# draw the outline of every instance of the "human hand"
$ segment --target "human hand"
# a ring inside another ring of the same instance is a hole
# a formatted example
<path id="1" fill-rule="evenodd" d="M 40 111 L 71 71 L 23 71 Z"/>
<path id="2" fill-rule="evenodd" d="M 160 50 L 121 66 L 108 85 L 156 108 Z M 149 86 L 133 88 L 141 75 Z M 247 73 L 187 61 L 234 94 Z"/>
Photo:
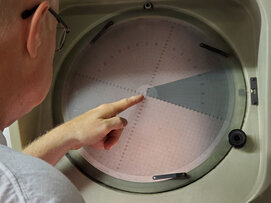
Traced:
<path id="1" fill-rule="evenodd" d="M 70 121 L 66 122 L 63 126 L 70 136 L 70 140 L 72 140 L 74 144 L 72 144 L 72 149 L 78 149 L 84 146 L 88 145 L 96 149 L 104 149 L 108 150 L 117 143 L 125 126 L 127 125 L 127 120 L 116 115 L 132 106 L 140 102 L 144 99 L 144 95 L 140 95 L 127 98 L 123 99 L 119 101 L 113 103 L 105 104 L 99 106 L 81 115 Z"/>

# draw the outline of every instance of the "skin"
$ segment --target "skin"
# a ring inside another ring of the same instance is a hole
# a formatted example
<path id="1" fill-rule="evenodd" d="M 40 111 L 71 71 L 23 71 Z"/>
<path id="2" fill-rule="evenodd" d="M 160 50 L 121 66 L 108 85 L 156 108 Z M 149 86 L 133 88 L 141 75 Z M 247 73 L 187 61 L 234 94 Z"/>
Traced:
<path id="1" fill-rule="evenodd" d="M 0 73 L 1 77 L 0 84 L 0 131 L 30 111 L 36 106 L 41 103 L 48 93 L 52 79 L 52 66 L 55 49 L 55 38 L 57 21 L 48 11 L 49 6 L 58 11 L 58 1 L 39 1 L 40 4 L 34 15 L 29 18 L 24 20 L 20 18 L 20 13 L 25 10 L 34 7 L 38 2 L 34 0 L 19 1 L 18 2 L 18 12 L 14 14 L 15 19 L 11 29 L 6 29 L 10 32 L 0 39 Z M 125 126 L 127 125 L 127 121 L 123 118 L 118 117 L 117 115 L 128 108 L 142 101 L 144 97 L 140 95 L 121 100 L 114 103 L 104 104 L 83 114 L 72 120 L 52 130 L 35 141 L 22 151 L 25 153 L 40 158 L 53 165 L 55 165 L 70 149 L 78 149 L 84 146 L 89 145 L 96 149 L 104 149 L 108 150 L 117 143 Z"/>

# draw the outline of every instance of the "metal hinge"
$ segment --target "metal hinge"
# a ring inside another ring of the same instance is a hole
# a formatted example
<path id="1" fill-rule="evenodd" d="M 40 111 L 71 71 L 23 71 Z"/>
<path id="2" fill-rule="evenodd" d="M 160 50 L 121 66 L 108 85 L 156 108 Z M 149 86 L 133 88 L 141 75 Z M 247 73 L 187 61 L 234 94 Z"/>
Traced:
<path id="1" fill-rule="evenodd" d="M 259 101 L 258 103 L 258 93 L 257 82 L 257 78 L 255 77 L 251 77 L 250 80 L 250 86 L 251 100 L 251 104 L 254 105 L 258 105 Z"/>

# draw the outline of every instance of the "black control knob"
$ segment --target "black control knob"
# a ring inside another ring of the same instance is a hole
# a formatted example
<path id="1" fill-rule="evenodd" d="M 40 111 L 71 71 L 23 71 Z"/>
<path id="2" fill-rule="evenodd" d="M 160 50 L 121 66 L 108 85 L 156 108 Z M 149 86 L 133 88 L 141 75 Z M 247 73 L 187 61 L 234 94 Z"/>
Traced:
<path id="1" fill-rule="evenodd" d="M 229 139 L 229 143 L 234 147 L 237 148 L 241 148 L 246 144 L 247 138 L 246 134 L 241 130 L 237 129 L 230 131 L 228 138 Z"/>
<path id="2" fill-rule="evenodd" d="M 153 9 L 153 4 L 150 2 L 146 2 L 143 7 L 144 7 L 145 10 L 149 10 Z"/>

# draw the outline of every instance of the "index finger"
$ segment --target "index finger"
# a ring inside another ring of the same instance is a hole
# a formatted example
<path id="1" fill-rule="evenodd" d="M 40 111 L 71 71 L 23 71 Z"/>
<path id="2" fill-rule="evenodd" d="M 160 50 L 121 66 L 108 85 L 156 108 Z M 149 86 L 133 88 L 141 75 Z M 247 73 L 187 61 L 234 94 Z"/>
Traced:
<path id="1" fill-rule="evenodd" d="M 105 118 L 110 118 L 117 115 L 118 114 L 135 105 L 142 101 L 144 98 L 144 96 L 143 95 L 139 95 L 137 96 L 131 96 L 133 97 L 123 99 L 119 101 L 107 104 L 101 106 L 101 116 Z"/>

